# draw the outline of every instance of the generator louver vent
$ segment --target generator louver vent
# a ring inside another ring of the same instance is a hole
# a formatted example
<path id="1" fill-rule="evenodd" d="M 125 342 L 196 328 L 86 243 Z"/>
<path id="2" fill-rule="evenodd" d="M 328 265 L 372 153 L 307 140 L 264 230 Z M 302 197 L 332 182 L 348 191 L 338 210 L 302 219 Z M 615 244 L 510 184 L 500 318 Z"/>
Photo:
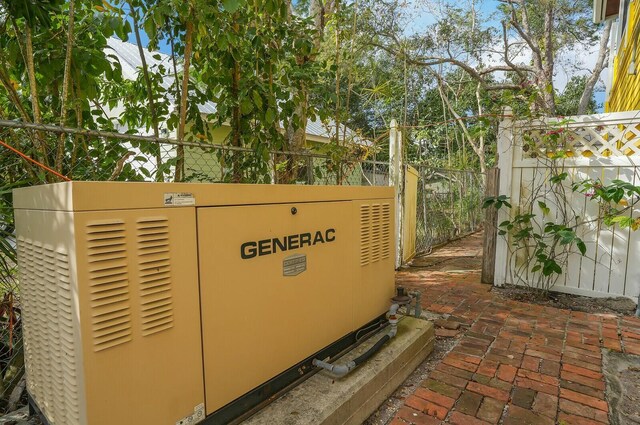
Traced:
<path id="1" fill-rule="evenodd" d="M 390 226 L 391 220 L 391 211 L 389 202 L 384 204 L 361 205 L 360 210 L 360 238 L 361 254 L 360 265 L 364 266 L 389 258 L 390 252 L 390 238 L 391 230 Z"/>
<path id="2" fill-rule="evenodd" d="M 381 251 L 382 259 L 388 259 L 390 255 L 390 246 L 391 224 L 391 209 L 389 203 L 384 203 L 386 204 L 382 204 L 382 222 L 381 247 Z"/>
<path id="3" fill-rule="evenodd" d="M 173 326 L 173 312 L 172 303 L 169 234 L 169 223 L 165 217 L 139 219 L 137 223 L 138 261 L 139 277 L 141 292 L 142 335 L 147 336 L 169 329 Z"/>
<path id="4" fill-rule="evenodd" d="M 360 263 L 362 267 L 368 264 L 370 260 L 371 242 L 371 234 L 370 236 L 371 228 L 371 205 L 361 205 L 360 210 L 360 235 L 361 257 Z"/>
<path id="5" fill-rule="evenodd" d="M 374 263 L 380 260 L 380 254 L 381 248 L 380 244 L 382 223 L 381 222 L 381 204 L 372 204 L 371 225 L 371 237 L 372 243 L 371 258 L 371 262 Z"/>
<path id="6" fill-rule="evenodd" d="M 79 386 L 76 369 L 73 327 L 72 293 L 67 254 L 50 248 L 24 238 L 18 238 L 18 258 L 20 266 L 20 285 L 23 296 L 22 307 L 23 318 L 29 318 L 24 321 L 23 333 L 24 349 L 28 378 L 28 390 L 54 424 L 79 423 Z"/>
<path id="7" fill-rule="evenodd" d="M 132 340 L 130 302 L 125 226 L 124 221 L 116 220 L 90 223 L 87 227 L 88 266 L 90 280 L 90 295 L 92 314 L 92 326 L 94 350 L 99 351 L 117 346 Z"/>

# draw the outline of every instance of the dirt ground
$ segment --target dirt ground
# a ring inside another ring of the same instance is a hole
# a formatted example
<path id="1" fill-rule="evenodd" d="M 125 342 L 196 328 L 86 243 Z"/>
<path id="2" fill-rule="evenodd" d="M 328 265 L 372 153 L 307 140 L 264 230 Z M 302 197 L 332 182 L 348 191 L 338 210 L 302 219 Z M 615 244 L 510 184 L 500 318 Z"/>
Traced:
<path id="1" fill-rule="evenodd" d="M 604 358 L 604 373 L 609 389 L 607 392 L 607 400 L 611 408 L 610 421 L 610 425 L 640 424 L 640 356 L 636 356 L 613 352 L 606 352 Z"/>
<path id="2" fill-rule="evenodd" d="M 551 292 L 545 295 L 533 293 L 529 289 L 509 285 L 501 288 L 497 287 L 492 288 L 492 292 L 507 299 L 563 309 L 588 313 L 608 313 L 624 315 L 635 315 L 636 303 L 625 297 L 593 298 L 561 293 L 555 292 Z"/>

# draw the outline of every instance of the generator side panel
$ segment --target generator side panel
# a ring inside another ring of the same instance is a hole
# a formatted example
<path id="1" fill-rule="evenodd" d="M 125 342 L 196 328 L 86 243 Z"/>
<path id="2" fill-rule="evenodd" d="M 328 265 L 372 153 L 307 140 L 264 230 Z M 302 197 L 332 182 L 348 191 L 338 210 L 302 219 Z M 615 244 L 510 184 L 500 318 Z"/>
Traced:
<path id="1" fill-rule="evenodd" d="M 205 378 L 208 415 L 356 329 L 353 320 L 353 277 L 355 261 L 351 247 L 354 243 L 350 201 L 198 208 L 198 224 Z"/>
<path id="2" fill-rule="evenodd" d="M 352 218 L 354 234 L 353 255 L 356 259 L 356 264 L 354 280 L 354 318 L 356 326 L 362 326 L 388 310 L 394 295 L 395 281 L 395 274 L 394 199 L 380 199 L 360 200 L 352 202 Z"/>
<path id="3" fill-rule="evenodd" d="M 130 424 L 145 425 L 192 425 L 204 418 L 204 397 L 198 281 L 195 207 L 87 212 L 76 213 L 75 227 L 78 263 L 79 298 L 88 422 L 92 425 Z"/>
<path id="4" fill-rule="evenodd" d="M 81 338 L 78 303 L 79 298 L 76 271 L 73 214 L 68 212 L 31 210 L 15 210 L 19 280 L 21 303 L 24 357 L 26 370 L 27 388 L 30 394 L 51 424 L 74 425 L 86 424 Z"/>

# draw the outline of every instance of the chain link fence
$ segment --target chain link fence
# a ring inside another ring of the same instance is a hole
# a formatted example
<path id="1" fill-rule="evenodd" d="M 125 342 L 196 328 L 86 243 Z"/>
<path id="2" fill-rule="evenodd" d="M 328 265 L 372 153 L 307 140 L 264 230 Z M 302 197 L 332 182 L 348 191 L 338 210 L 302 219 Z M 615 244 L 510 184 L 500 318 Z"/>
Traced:
<path id="1" fill-rule="evenodd" d="M 421 254 L 429 253 L 434 246 L 447 242 L 480 229 L 484 215 L 482 208 L 482 204 L 485 188 L 485 175 L 474 171 L 469 171 L 434 168 L 423 165 L 411 165 L 419 172 L 417 202 L 417 220 L 416 253 Z"/>
<path id="2" fill-rule="evenodd" d="M 0 120 L 0 139 L 59 173 L 73 180 L 98 181 L 140 181 L 228 183 L 270 183 L 332 185 L 369 185 L 386 186 L 389 182 L 389 163 L 369 159 L 367 146 L 353 145 L 340 159 L 306 150 L 292 152 L 245 148 L 226 145 L 196 142 L 179 142 L 175 139 L 88 130 L 66 129 L 57 126 L 29 124 Z M 41 182 L 50 182 L 60 180 L 51 173 L 17 156 L 3 151 L 4 161 L 12 171 L 12 180 L 29 179 Z"/>

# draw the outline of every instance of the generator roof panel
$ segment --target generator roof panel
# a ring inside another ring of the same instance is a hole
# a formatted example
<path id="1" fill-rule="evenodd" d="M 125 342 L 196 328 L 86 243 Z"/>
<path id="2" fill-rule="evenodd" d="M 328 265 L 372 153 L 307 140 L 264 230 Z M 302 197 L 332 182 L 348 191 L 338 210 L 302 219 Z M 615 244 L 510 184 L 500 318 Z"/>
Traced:
<path id="1" fill-rule="evenodd" d="M 392 187 L 276 185 L 179 183 L 121 182 L 65 182 L 17 189 L 13 191 L 14 209 L 25 209 L 65 211 L 85 211 L 151 208 L 175 208 L 217 206 L 291 203 L 341 201 L 364 199 L 392 199 L 395 195 Z"/>

